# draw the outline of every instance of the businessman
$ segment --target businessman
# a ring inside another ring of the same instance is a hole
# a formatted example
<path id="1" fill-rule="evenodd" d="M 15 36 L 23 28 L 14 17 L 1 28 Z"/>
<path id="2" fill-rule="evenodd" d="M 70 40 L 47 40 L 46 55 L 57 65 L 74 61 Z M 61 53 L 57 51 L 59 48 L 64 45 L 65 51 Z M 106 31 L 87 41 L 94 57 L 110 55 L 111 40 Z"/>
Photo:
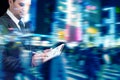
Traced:
<path id="1" fill-rule="evenodd" d="M 16 31 L 22 33 L 26 33 L 26 29 L 28 33 L 29 32 L 30 32 L 29 26 L 26 26 L 26 22 L 24 20 L 25 16 L 29 13 L 29 9 L 31 4 L 31 0 L 8 0 L 9 6 L 9 7 L 4 15 L 0 17 L 0 31 L 2 35 L 8 35 L 12 33 L 12 35 L 14 31 Z M 16 45 L 16 42 L 13 40 L 9 41 L 5 46 L 5 48 L 2 55 L 3 70 L 5 74 L 4 80 L 15 80 L 15 77 L 17 73 L 22 73 L 24 71 L 24 67 L 20 65 L 22 65 L 21 57 L 20 57 L 22 52 L 21 49 L 21 45 Z M 46 57 L 46 53 L 50 51 L 50 49 L 44 50 L 42 54 L 36 54 L 35 52 L 31 52 L 31 63 L 33 66 L 37 66 L 37 63 L 36 65 L 35 60 L 40 59 L 41 61 Z"/>

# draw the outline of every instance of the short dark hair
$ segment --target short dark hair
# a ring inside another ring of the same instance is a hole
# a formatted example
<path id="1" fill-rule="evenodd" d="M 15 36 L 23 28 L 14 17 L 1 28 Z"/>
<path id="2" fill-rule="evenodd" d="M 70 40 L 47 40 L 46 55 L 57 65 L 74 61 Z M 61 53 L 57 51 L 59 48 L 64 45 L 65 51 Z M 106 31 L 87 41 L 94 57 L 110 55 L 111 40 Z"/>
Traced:
<path id="1" fill-rule="evenodd" d="M 14 3 L 16 0 L 13 0 Z"/>

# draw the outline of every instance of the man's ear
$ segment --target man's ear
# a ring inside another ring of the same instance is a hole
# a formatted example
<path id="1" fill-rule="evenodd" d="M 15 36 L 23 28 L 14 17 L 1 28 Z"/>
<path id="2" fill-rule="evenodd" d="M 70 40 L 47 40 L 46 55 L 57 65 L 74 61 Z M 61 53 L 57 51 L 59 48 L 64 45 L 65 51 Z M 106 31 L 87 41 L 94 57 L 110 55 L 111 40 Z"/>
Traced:
<path id="1" fill-rule="evenodd" d="M 10 6 L 13 2 L 13 0 L 8 0 Z"/>

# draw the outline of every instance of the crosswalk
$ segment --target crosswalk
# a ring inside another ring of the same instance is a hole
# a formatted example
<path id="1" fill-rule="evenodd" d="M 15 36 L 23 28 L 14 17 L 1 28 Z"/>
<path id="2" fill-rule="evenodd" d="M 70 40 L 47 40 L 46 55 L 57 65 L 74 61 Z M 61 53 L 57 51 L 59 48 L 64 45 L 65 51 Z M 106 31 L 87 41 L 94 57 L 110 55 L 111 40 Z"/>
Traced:
<path id="1" fill-rule="evenodd" d="M 118 65 L 103 65 L 102 64 L 101 69 L 97 74 L 98 77 L 97 80 L 120 80 L 120 66 Z M 65 65 L 66 79 L 67 80 L 87 80 L 87 76 L 84 72 L 85 68 L 83 66 L 77 65 Z M 34 75 L 35 76 L 37 80 L 44 80 L 41 74 L 39 73 L 41 72 L 35 72 L 38 70 L 33 69 L 31 71 L 33 76 Z"/>
<path id="2" fill-rule="evenodd" d="M 75 61 L 73 61 L 74 60 L 73 57 L 71 62 L 71 58 L 69 58 L 68 57 L 67 62 L 65 66 L 65 68 L 67 76 L 67 80 L 88 80 L 87 74 L 85 74 L 84 70 L 85 71 L 84 63 L 83 65 L 82 63 L 82 65 Z M 104 64 L 100 65 L 100 70 L 96 73 L 97 77 L 97 79 L 95 80 L 120 80 L 120 65 L 118 64 Z"/>
<path id="3" fill-rule="evenodd" d="M 120 70 L 118 65 L 114 66 L 110 65 L 103 65 L 102 67 L 101 65 L 101 69 L 98 73 L 97 76 L 98 76 L 97 80 L 120 80 Z M 66 66 L 65 69 L 66 67 L 67 79 L 68 80 L 86 80 L 87 78 L 87 76 L 84 72 L 84 68 L 80 67 L 82 66 L 77 67 L 73 66 Z"/>
<path id="4" fill-rule="evenodd" d="M 86 80 L 87 77 L 84 73 L 84 68 L 81 66 L 73 66 L 67 65 L 69 66 L 65 66 L 65 68 L 67 76 L 67 80 Z"/>
<path id="5" fill-rule="evenodd" d="M 112 65 L 106 65 L 102 66 L 102 67 L 101 71 L 99 75 L 99 80 L 120 80 L 120 72 L 119 65 L 114 65 L 116 66 Z"/>
<path id="6" fill-rule="evenodd" d="M 83 65 L 75 64 L 73 62 L 72 66 L 71 64 L 66 64 L 64 65 L 65 71 L 66 75 L 65 73 L 66 79 L 66 80 L 87 80 L 88 77 L 87 76 L 84 71 L 85 71 L 85 69 Z M 95 80 L 120 80 L 120 65 L 110 65 L 104 64 L 105 65 L 102 65 L 100 70 L 96 75 L 99 77 Z M 40 73 L 38 69 L 40 68 L 32 68 L 27 72 L 31 72 L 30 73 L 34 78 L 35 76 L 35 80 L 45 80 L 43 76 L 44 76 L 41 72 Z M 16 80 L 23 80 L 24 79 L 19 79 L 21 78 L 21 75 L 18 75 L 16 78 Z M 27 78 L 25 75 L 24 80 L 30 80 L 28 79 Z M 53 76 L 55 74 L 53 70 Z M 53 79 L 50 80 L 57 80 L 53 78 Z M 58 64 L 59 66 L 61 65 L 59 64 Z M 65 79 L 61 79 L 63 80 L 65 80 Z M 59 80 L 60 80 L 60 79 L 56 79 Z"/>

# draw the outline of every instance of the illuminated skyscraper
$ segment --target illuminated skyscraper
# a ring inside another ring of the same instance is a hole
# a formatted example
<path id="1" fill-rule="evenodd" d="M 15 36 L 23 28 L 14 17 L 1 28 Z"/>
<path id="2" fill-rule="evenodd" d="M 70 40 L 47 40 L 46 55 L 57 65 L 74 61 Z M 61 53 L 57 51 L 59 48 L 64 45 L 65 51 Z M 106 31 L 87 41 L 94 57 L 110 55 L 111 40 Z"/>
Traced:
<path id="1" fill-rule="evenodd" d="M 82 3 L 78 1 L 80 0 L 69 0 L 68 3 L 67 8 L 67 12 L 66 27 L 66 31 L 67 29 L 66 36 L 66 40 L 70 42 L 75 41 L 81 41 L 82 39 L 82 28 L 81 30 L 82 26 L 82 5 L 79 4 Z"/>

